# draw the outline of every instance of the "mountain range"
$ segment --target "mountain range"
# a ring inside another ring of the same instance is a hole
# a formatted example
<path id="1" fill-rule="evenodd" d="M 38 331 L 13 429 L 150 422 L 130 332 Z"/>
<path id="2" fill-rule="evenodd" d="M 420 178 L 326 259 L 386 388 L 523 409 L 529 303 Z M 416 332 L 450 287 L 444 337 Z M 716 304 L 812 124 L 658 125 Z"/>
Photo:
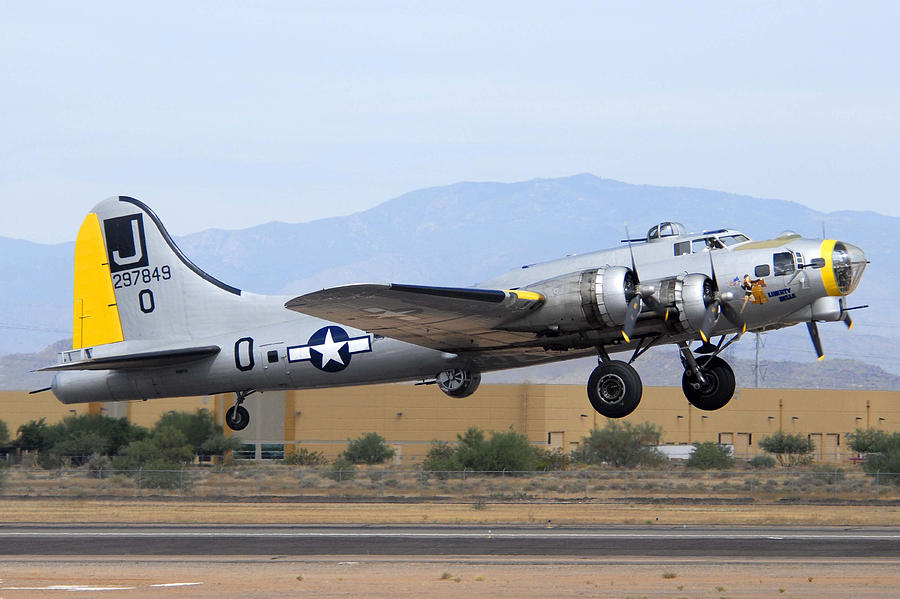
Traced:
<path id="1" fill-rule="evenodd" d="M 821 237 L 823 228 L 829 238 L 843 239 L 863 248 L 871 261 L 858 291 L 852 297 L 851 305 L 868 304 L 872 308 L 853 312 L 858 326 L 850 334 L 837 322 L 820 326 L 827 355 L 879 367 L 884 374 L 900 375 L 900 344 L 895 340 L 900 318 L 887 311 L 881 297 L 897 297 L 900 273 L 890 266 L 898 260 L 897 231 L 900 219 L 871 212 L 844 211 L 825 214 L 794 202 L 692 188 L 636 185 L 585 174 L 513 183 L 462 183 L 413 191 L 353 215 L 300 223 L 273 222 L 240 230 L 210 229 L 175 239 L 192 260 L 217 278 L 248 291 L 292 295 L 329 286 L 355 282 L 395 282 L 467 286 L 514 267 L 566 255 L 617 246 L 625 235 L 625 222 L 629 223 L 631 237 L 641 236 L 651 225 L 666 220 L 680 221 L 693 231 L 726 227 L 741 230 L 754 238 L 765 239 L 790 229 L 807 237 Z M 50 245 L 0 237 L 0 276 L 5 290 L 0 296 L 0 355 L 39 352 L 71 331 L 73 242 Z M 764 335 L 763 360 L 810 362 L 815 359 L 804 326 Z M 735 352 L 736 360 L 751 358 L 756 344 L 743 341 Z M 890 389 L 894 383 L 888 378 L 883 383 Z M 140 198 L 152 206 L 154 198 Z"/>

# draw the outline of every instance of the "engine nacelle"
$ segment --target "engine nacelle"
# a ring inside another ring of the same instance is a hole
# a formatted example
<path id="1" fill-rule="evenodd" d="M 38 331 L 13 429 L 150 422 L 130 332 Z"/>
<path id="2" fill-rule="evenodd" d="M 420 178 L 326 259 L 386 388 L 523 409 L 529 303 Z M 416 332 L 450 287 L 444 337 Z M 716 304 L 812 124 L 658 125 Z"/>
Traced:
<path id="1" fill-rule="evenodd" d="M 673 291 L 675 306 L 678 310 L 680 322 L 685 329 L 691 331 L 700 331 L 708 304 L 714 298 L 714 288 L 713 283 L 709 276 L 701 273 L 692 273 L 690 274 L 682 275 L 674 279 Z"/>
<path id="2" fill-rule="evenodd" d="M 637 278 L 631 269 L 620 266 L 608 266 L 572 273 L 527 286 L 527 290 L 537 292 L 544 296 L 546 302 L 540 309 L 508 325 L 511 330 L 548 331 L 566 333 L 620 326 L 624 323 L 628 300 L 634 293 Z"/>
<path id="3" fill-rule="evenodd" d="M 461 368 L 453 368 L 442 371 L 437 375 L 436 380 L 438 386 L 442 392 L 451 397 L 456 398 L 462 398 L 470 396 L 476 391 L 480 384 L 482 374 Z"/>

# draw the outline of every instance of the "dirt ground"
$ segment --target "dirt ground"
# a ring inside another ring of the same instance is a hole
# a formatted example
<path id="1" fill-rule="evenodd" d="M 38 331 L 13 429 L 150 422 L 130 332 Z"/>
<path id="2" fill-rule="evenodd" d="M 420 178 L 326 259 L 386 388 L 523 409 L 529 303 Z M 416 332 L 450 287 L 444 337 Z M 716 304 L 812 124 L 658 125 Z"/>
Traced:
<path id="1" fill-rule="evenodd" d="M 379 524 L 467 523 L 476 524 L 501 523 L 544 523 L 549 519 L 555 524 L 657 524 L 810 525 L 900 525 L 900 505 L 694 504 L 527 503 L 310 503 L 106 500 L 70 499 L 0 499 L 0 523 L 115 523 L 346 524 L 364 523 Z"/>
<path id="2" fill-rule="evenodd" d="M 349 556 L 337 559 L 313 559 L 288 561 L 248 559 L 188 562 L 160 559 L 144 561 L 57 561 L 41 559 L 0 562 L 0 597 L 11 599 L 58 597 L 103 597 L 170 599 L 198 598 L 235 599 L 297 597 L 330 597 L 453 598 L 460 597 L 531 598 L 564 597 L 658 598 L 779 597 L 794 598 L 897 597 L 900 586 L 900 560 L 877 562 L 818 561 L 813 563 L 771 562 L 710 562 L 668 559 L 665 563 L 583 560 L 436 559 L 394 558 L 382 560 Z"/>

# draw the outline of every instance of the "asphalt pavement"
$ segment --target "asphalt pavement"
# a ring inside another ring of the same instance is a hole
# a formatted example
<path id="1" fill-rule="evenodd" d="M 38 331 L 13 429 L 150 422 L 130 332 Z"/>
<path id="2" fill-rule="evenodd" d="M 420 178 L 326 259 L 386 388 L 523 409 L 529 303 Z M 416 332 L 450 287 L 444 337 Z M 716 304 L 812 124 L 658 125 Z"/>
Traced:
<path id="1" fill-rule="evenodd" d="M 336 526 L 242 525 L 238 526 L 118 525 L 5 525 L 0 525 L 0 556 L 235 556 L 239 555 L 302 556 L 357 555 L 386 556 L 522 556 L 614 558 L 708 557 L 761 559 L 784 558 L 895 558 L 900 555 L 900 527 L 746 527 L 645 525 L 641 526 L 463 526 Z"/>

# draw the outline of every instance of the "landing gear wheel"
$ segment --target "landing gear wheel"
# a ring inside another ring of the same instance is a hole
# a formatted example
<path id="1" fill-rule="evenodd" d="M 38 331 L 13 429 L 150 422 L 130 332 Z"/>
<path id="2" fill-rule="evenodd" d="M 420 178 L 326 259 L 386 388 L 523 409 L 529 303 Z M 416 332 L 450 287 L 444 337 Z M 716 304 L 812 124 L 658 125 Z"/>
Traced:
<path id="1" fill-rule="evenodd" d="M 609 418 L 620 418 L 628 415 L 636 409 L 641 399 L 642 393 L 642 383 L 640 377 L 635 369 L 627 363 L 620 361 L 612 361 L 602 363 L 596 367 L 590 376 L 587 386 L 588 398 L 593 408 L 602 415 Z"/>
<path id="2" fill-rule="evenodd" d="M 697 363 L 706 379 L 706 385 L 699 384 L 692 370 L 686 369 L 682 378 L 682 388 L 685 396 L 692 405 L 700 410 L 709 411 L 717 410 L 725 406 L 731 399 L 735 390 L 735 377 L 732 369 L 726 361 L 716 356 L 702 356 L 697 359 Z"/>
<path id="3" fill-rule="evenodd" d="M 233 406 L 226 411 L 225 417 L 225 421 L 229 428 L 234 431 L 239 431 L 244 429 L 249 425 L 250 417 L 248 410 L 242 406 L 238 405 L 239 406 Z"/>

